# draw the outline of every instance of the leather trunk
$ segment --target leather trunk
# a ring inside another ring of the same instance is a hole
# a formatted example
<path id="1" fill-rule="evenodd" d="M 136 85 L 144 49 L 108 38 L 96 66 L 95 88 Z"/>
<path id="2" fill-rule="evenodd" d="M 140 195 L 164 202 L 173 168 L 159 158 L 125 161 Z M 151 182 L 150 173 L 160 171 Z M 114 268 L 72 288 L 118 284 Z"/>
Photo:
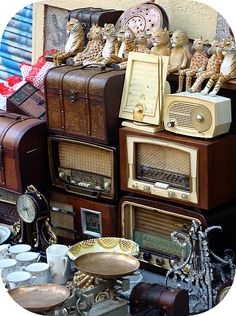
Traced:
<path id="1" fill-rule="evenodd" d="M 116 22 L 123 12 L 122 10 L 106 9 L 89 7 L 85 8 L 81 8 L 70 11 L 69 18 L 75 18 L 82 22 L 85 34 L 84 41 L 84 46 L 86 45 L 88 40 L 86 36 L 90 29 L 93 23 L 97 24 L 100 26 L 104 26 L 105 23 L 111 23 L 115 25 Z"/>
<path id="2" fill-rule="evenodd" d="M 120 123 L 118 116 L 123 86 L 125 72 L 113 70 L 112 68 L 104 68 L 106 69 L 86 67 L 61 66 L 49 69 L 45 81 L 46 101 L 48 126 L 49 132 L 60 135 L 71 136 L 90 141 L 107 144 L 114 144 L 118 142 L 118 134 Z"/>
<path id="3" fill-rule="evenodd" d="M 0 188 L 17 193 L 23 193 L 28 185 L 33 184 L 37 189 L 42 190 L 46 188 L 48 176 L 47 144 L 46 139 L 46 122 L 39 119 L 29 117 L 3 111 L 0 111 L 0 143 L 1 153 Z"/>
<path id="4" fill-rule="evenodd" d="M 156 309 L 159 312 L 158 315 L 163 316 L 185 316 L 189 315 L 189 303 L 188 292 L 187 290 L 168 287 L 162 285 L 145 283 L 146 282 L 141 282 L 133 288 L 131 293 L 130 300 L 130 314 L 134 315 L 151 307 Z"/>
<path id="5" fill-rule="evenodd" d="M 92 237 L 102 237 L 117 236 L 117 225 L 118 207 L 116 204 L 108 203 L 103 203 L 84 198 L 76 197 L 73 195 L 54 190 L 49 192 L 50 210 L 51 224 L 54 232 L 57 236 L 59 242 L 65 242 L 71 244 Z"/>
<path id="6" fill-rule="evenodd" d="M 21 87 L 13 94 L 9 97 L 7 98 L 7 102 L 6 107 L 7 111 L 41 119 L 44 120 L 46 119 L 45 100 L 44 93 L 30 83 L 26 83 Z"/>

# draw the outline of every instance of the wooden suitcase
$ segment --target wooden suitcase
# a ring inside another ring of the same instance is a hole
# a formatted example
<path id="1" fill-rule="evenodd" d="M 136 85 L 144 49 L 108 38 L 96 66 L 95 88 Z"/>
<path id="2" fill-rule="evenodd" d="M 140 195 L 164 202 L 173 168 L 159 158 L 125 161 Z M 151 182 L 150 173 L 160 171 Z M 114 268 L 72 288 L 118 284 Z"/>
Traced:
<path id="1" fill-rule="evenodd" d="M 93 200 L 77 197 L 71 194 L 62 193 L 54 190 L 49 192 L 50 214 L 52 227 L 60 242 L 75 243 L 75 242 L 90 238 L 102 237 L 117 236 L 118 227 L 117 226 L 118 208 L 116 204 L 98 202 Z"/>
<path id="2" fill-rule="evenodd" d="M 111 23 L 115 25 L 117 21 L 123 12 L 122 10 L 107 9 L 88 7 L 87 8 L 83 8 L 72 10 L 69 15 L 69 19 L 74 18 L 78 19 L 83 24 L 85 36 L 84 39 L 84 46 L 86 46 L 88 40 L 86 36 L 90 29 L 93 23 L 97 24 L 100 26 L 104 26 L 105 23 Z"/>
<path id="3" fill-rule="evenodd" d="M 13 94 L 9 97 L 7 99 L 6 107 L 7 111 L 41 119 L 44 120 L 46 119 L 45 100 L 44 93 L 30 83 L 26 83 L 21 87 Z"/>
<path id="4" fill-rule="evenodd" d="M 123 86 L 125 72 L 113 70 L 112 68 L 93 68 L 89 67 L 85 68 L 69 66 L 59 66 L 49 70 L 45 80 L 46 102 L 48 127 L 49 132 L 60 135 L 71 136 L 90 141 L 107 144 L 114 144 L 118 142 L 118 132 L 120 124 L 118 116 Z"/>
<path id="5" fill-rule="evenodd" d="M 47 153 L 46 130 L 46 122 L 39 119 L 29 117 L 3 111 L 0 111 L 0 145 L 1 151 L 0 188 L 19 193 L 23 193 L 28 185 L 32 184 L 40 190 L 44 190 L 48 183 L 48 164 Z"/>

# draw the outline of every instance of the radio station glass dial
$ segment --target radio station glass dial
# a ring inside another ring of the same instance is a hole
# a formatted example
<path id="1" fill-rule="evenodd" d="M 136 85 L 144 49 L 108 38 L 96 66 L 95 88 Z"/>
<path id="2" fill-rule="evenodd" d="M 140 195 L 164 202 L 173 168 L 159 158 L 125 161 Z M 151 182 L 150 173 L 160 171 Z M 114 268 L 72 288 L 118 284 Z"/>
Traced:
<path id="1" fill-rule="evenodd" d="M 31 223 L 35 220 L 37 211 L 37 207 L 33 199 L 29 196 L 25 194 L 26 195 L 21 195 L 17 201 L 16 207 L 19 215 L 22 220 L 27 223 Z"/>

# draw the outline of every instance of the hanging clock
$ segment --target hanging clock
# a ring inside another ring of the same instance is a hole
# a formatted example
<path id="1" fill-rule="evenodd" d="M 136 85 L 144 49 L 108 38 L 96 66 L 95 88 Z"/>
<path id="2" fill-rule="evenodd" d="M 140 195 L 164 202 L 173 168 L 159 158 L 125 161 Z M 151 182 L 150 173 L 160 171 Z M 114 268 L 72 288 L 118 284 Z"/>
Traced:
<path id="1" fill-rule="evenodd" d="M 56 242 L 56 237 L 53 233 L 50 226 L 48 217 L 49 213 L 49 207 L 46 198 L 32 185 L 27 187 L 26 192 L 18 198 L 16 205 L 17 211 L 20 218 L 20 226 L 19 230 L 18 235 L 15 239 L 19 242 L 29 243 L 34 249 L 40 250 L 44 250 L 52 243 Z"/>

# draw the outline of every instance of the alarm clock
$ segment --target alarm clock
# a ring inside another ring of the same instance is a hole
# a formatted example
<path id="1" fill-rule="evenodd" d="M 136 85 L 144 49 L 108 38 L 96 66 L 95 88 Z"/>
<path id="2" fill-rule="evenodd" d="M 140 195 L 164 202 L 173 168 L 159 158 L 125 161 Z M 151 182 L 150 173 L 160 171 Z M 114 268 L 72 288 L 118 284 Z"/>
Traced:
<path id="1" fill-rule="evenodd" d="M 48 217 L 49 213 L 49 208 L 47 200 L 44 195 L 39 192 L 33 185 L 29 185 L 27 189 L 24 194 L 19 197 L 16 203 L 16 208 L 20 219 L 18 235 L 14 238 L 20 243 L 22 242 L 30 244 L 34 249 L 39 250 L 44 250 L 51 244 L 56 242 L 56 235 L 52 232 Z"/>

